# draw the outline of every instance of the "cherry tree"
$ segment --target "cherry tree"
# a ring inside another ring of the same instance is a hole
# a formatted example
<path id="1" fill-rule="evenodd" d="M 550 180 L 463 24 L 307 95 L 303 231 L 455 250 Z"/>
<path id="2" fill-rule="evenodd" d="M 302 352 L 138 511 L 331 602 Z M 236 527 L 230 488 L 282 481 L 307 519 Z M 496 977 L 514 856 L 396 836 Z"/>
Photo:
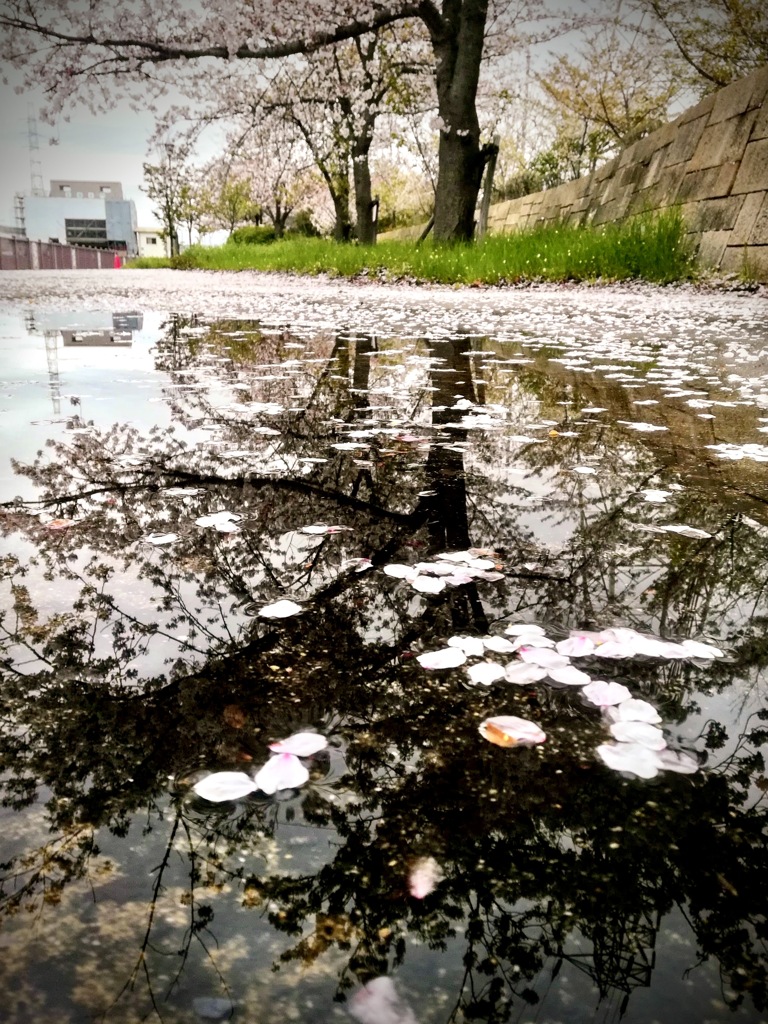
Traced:
<path id="1" fill-rule="evenodd" d="M 115 77 L 124 81 L 120 93 L 130 93 L 143 110 L 173 86 L 195 103 L 204 99 L 216 77 L 226 78 L 240 60 L 257 69 L 270 59 L 313 53 L 331 45 L 357 38 L 408 18 L 421 20 L 430 39 L 440 122 L 439 164 L 434 227 L 435 240 L 458 240 L 472 237 L 475 207 L 485 159 L 480 137 L 476 100 L 487 27 L 502 40 L 505 18 L 511 29 L 527 18 L 537 24 L 549 13 L 541 0 L 497 0 L 489 15 L 490 0 L 316 0 L 248 5 L 229 0 L 213 0 L 193 6 L 162 0 L 129 3 L 124 0 L 94 0 L 86 5 L 77 0 L 60 0 L 53 6 L 46 0 L 0 0 L 0 58 L 23 71 L 26 89 L 43 84 L 48 97 L 47 116 L 56 117 L 77 102 L 87 102 L 94 111 L 106 110 L 116 101 Z"/>

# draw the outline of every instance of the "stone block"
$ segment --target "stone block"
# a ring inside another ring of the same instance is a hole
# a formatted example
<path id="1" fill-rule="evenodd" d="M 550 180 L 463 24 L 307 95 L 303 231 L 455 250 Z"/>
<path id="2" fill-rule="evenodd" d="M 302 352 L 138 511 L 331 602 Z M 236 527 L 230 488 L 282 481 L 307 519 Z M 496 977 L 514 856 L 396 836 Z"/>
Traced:
<path id="1" fill-rule="evenodd" d="M 720 264 L 731 234 L 727 229 L 723 231 L 706 231 L 701 234 L 698 247 L 698 259 L 703 266 L 719 268 Z"/>
<path id="2" fill-rule="evenodd" d="M 709 231 L 730 230 L 734 228 L 743 206 L 743 196 L 732 196 L 724 198 L 701 201 L 697 204 L 698 208 L 691 225 L 696 230 L 704 232 Z"/>
<path id="3" fill-rule="evenodd" d="M 750 141 L 754 141 L 760 139 L 764 139 L 768 137 L 768 99 L 766 99 L 758 110 L 757 116 L 754 124 L 752 130 Z"/>
<path id="4" fill-rule="evenodd" d="M 739 171 L 731 189 L 732 193 L 753 192 L 768 189 L 768 139 L 762 139 L 748 143 L 746 147 Z"/>
<path id="5" fill-rule="evenodd" d="M 593 176 L 595 182 L 601 182 L 612 176 L 618 163 L 618 157 L 613 157 L 596 169 Z"/>
<path id="6" fill-rule="evenodd" d="M 716 94 L 712 93 L 705 97 L 697 104 L 683 112 L 672 124 L 679 126 L 703 116 L 709 115 L 714 105 Z"/>
<path id="7" fill-rule="evenodd" d="M 639 183 L 640 187 L 644 189 L 656 184 L 658 182 L 666 161 L 667 151 L 667 147 L 660 147 L 653 155 L 650 160 L 645 174 Z"/>
<path id="8" fill-rule="evenodd" d="M 768 191 L 763 195 L 763 201 L 758 211 L 747 239 L 748 245 L 768 245 Z"/>
<path id="9" fill-rule="evenodd" d="M 592 224 L 597 225 L 614 222 L 622 220 L 626 216 L 630 197 L 628 196 L 610 200 L 597 208 L 592 218 Z"/>
<path id="10" fill-rule="evenodd" d="M 752 233 L 756 221 L 765 200 L 766 192 L 748 194 L 742 197 L 742 205 L 733 227 L 731 245 L 742 245 L 746 244 Z"/>
<path id="11" fill-rule="evenodd" d="M 701 170 L 689 171 L 683 179 L 678 190 L 677 197 L 678 202 L 686 202 L 724 197 L 728 195 L 738 169 L 737 162 L 719 167 L 711 167 Z"/>
<path id="12" fill-rule="evenodd" d="M 749 77 L 754 80 L 754 85 L 750 105 L 754 107 L 761 107 L 768 99 L 768 64 L 755 72 Z"/>
<path id="13" fill-rule="evenodd" d="M 718 91 L 715 95 L 715 101 L 709 119 L 709 125 L 718 123 L 740 115 L 750 108 L 755 85 L 754 76 L 750 75 Z"/>
<path id="14" fill-rule="evenodd" d="M 665 166 L 671 166 L 681 162 L 688 162 L 694 154 L 707 125 L 707 117 L 701 117 L 683 124 L 679 127 L 666 153 Z"/>
<path id="15" fill-rule="evenodd" d="M 749 141 L 753 126 L 757 118 L 758 110 L 753 109 L 740 116 L 706 128 L 690 161 L 689 170 L 695 170 L 717 166 L 727 162 L 740 160 Z"/>
<path id="16" fill-rule="evenodd" d="M 725 249 L 720 266 L 720 270 L 725 273 L 732 273 L 747 274 L 754 277 L 763 282 L 768 282 L 768 245 L 762 246 L 729 246 Z"/>

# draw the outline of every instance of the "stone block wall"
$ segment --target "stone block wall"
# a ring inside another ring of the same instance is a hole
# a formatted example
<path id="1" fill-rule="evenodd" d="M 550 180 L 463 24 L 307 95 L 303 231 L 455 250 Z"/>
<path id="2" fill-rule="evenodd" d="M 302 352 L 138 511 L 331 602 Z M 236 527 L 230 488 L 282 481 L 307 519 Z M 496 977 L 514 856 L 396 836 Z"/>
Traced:
<path id="1" fill-rule="evenodd" d="M 706 98 L 657 131 L 629 146 L 589 176 L 541 192 L 491 206 L 488 232 L 499 234 L 555 222 L 601 224 L 676 205 L 681 209 L 702 263 L 726 272 L 739 271 L 746 266 L 763 279 L 768 281 L 768 66 Z"/>
<path id="2" fill-rule="evenodd" d="M 500 234 L 556 222 L 598 225 L 677 205 L 681 209 L 702 263 L 725 272 L 738 272 L 748 267 L 755 276 L 768 281 L 768 66 L 709 96 L 660 129 L 623 150 L 590 175 L 545 191 L 490 206 L 488 233 Z M 387 233 L 382 238 L 415 238 L 421 233 L 421 226 Z"/>

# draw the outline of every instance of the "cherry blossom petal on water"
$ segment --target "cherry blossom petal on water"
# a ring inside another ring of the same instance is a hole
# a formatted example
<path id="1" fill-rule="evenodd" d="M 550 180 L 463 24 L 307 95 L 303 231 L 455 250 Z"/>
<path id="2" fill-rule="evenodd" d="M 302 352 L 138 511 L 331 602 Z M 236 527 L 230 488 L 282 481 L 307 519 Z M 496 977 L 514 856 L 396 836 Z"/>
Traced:
<path id="1" fill-rule="evenodd" d="M 511 641 L 513 650 L 518 650 L 522 647 L 543 648 L 555 648 L 555 642 L 549 638 L 540 634 L 530 633 L 520 634 L 515 636 L 513 641 Z"/>
<path id="2" fill-rule="evenodd" d="M 174 533 L 161 534 L 159 533 L 153 533 L 145 537 L 146 542 L 155 546 L 161 546 L 173 543 L 178 539 L 178 534 Z"/>
<path id="3" fill-rule="evenodd" d="M 515 636 L 527 634 L 537 634 L 543 636 L 546 631 L 540 626 L 535 624 L 519 623 L 514 623 L 508 625 L 505 629 L 505 634 Z"/>
<path id="4" fill-rule="evenodd" d="M 631 721 L 646 722 L 652 724 L 657 724 L 661 722 L 661 717 L 655 707 L 648 702 L 638 698 L 631 698 L 613 707 L 608 708 L 606 713 L 611 721 L 616 722 L 622 721 L 626 722 Z"/>
<path id="5" fill-rule="evenodd" d="M 417 656 L 417 660 L 422 667 L 426 669 L 443 669 L 457 667 L 466 662 L 466 656 L 463 650 L 457 647 L 446 647 L 433 652 L 427 652 Z"/>
<path id="6" fill-rule="evenodd" d="M 555 644 L 555 649 L 559 654 L 570 657 L 583 657 L 592 654 L 595 650 L 595 645 L 592 639 L 586 636 L 577 634 L 569 637 Z"/>
<path id="7" fill-rule="evenodd" d="M 526 685 L 540 680 L 546 678 L 547 674 L 547 670 L 538 666 L 521 661 L 513 661 L 506 666 L 505 673 L 505 677 L 508 682 L 519 685 Z"/>
<path id="8" fill-rule="evenodd" d="M 597 747 L 596 751 L 598 755 L 609 768 L 619 771 L 631 773 L 639 777 L 649 779 L 658 775 L 661 765 L 657 753 L 639 744 L 619 742 L 603 744 Z"/>
<path id="9" fill-rule="evenodd" d="M 479 730 L 482 736 L 490 742 L 503 747 L 536 745 L 542 743 L 546 740 L 546 734 L 538 725 L 530 721 L 514 716 L 495 716 L 484 720 L 479 726 Z"/>
<path id="10" fill-rule="evenodd" d="M 619 720 L 610 726 L 611 733 L 616 740 L 641 745 L 655 751 L 664 749 L 667 745 L 662 732 L 656 725 L 642 721 L 623 721 Z"/>
<path id="11" fill-rule="evenodd" d="M 668 748 L 658 752 L 657 756 L 660 762 L 661 766 L 664 770 L 684 774 L 692 774 L 699 770 L 699 761 L 692 755 L 684 751 L 674 750 Z"/>
<path id="12" fill-rule="evenodd" d="M 616 705 L 631 698 L 631 694 L 628 688 L 621 684 L 611 681 L 595 680 L 585 686 L 582 692 L 586 699 L 597 706 L 604 707 Z"/>
<path id="13" fill-rule="evenodd" d="M 438 594 L 446 587 L 445 578 L 423 575 L 419 575 L 409 581 L 413 589 L 421 593 L 432 594 Z"/>
<path id="14" fill-rule="evenodd" d="M 572 686 L 585 686 L 591 682 L 591 676 L 571 665 L 558 668 L 552 668 L 548 670 L 548 674 L 551 679 L 561 684 Z"/>
<path id="15" fill-rule="evenodd" d="M 349 1000 L 348 1008 L 351 1016 L 361 1024 L 418 1024 L 411 1009 L 399 995 L 391 979 L 385 975 L 368 982 L 355 992 Z"/>
<path id="16" fill-rule="evenodd" d="M 471 680 L 474 684 L 489 685 L 498 680 L 505 677 L 505 667 L 495 662 L 484 661 L 475 664 L 468 669 L 468 674 Z"/>
<path id="17" fill-rule="evenodd" d="M 524 646 L 518 650 L 519 657 L 525 662 L 538 665 L 544 668 L 551 669 L 564 668 L 570 665 L 569 659 L 553 650 L 546 648 L 536 648 Z"/>
<path id="18" fill-rule="evenodd" d="M 411 896 L 421 900 L 434 890 L 443 877 L 442 869 L 436 860 L 432 857 L 424 857 L 416 860 L 411 867 L 408 879 L 408 886 Z"/>
<path id="19" fill-rule="evenodd" d="M 497 653 L 511 653 L 516 649 L 512 642 L 503 637 L 491 635 L 482 638 L 485 649 Z"/>
<path id="20" fill-rule="evenodd" d="M 211 802 L 221 802 L 231 800 L 236 800 L 249 794 L 259 788 L 254 780 L 242 772 L 232 772 L 226 771 L 213 773 L 196 783 L 192 788 L 197 795 Z"/>
<path id="21" fill-rule="evenodd" d="M 690 639 L 682 640 L 681 646 L 688 651 L 690 657 L 705 659 L 712 659 L 720 657 L 724 657 L 724 652 L 718 647 Z"/>
<path id="22" fill-rule="evenodd" d="M 327 740 L 319 734 L 311 732 L 299 732 L 285 739 L 269 744 L 269 750 L 275 753 L 286 753 L 295 755 L 299 757 L 308 757 L 327 747 Z"/>
<path id="23" fill-rule="evenodd" d="M 296 755 L 289 753 L 279 753 L 271 757 L 256 775 L 254 780 L 257 788 L 266 794 L 271 795 L 280 790 L 298 788 L 309 780 L 309 772 Z"/>
<path id="24" fill-rule="evenodd" d="M 267 618 L 284 618 L 292 616 L 302 611 L 302 606 L 289 600 L 280 600 L 278 602 L 265 606 L 259 610 L 258 614 L 262 617 Z"/>
<path id="25" fill-rule="evenodd" d="M 397 579 L 411 579 L 415 578 L 417 574 L 417 570 L 412 566 L 394 563 L 383 567 L 384 574 Z"/>
<path id="26" fill-rule="evenodd" d="M 485 649 L 483 639 L 479 637 L 461 636 L 453 636 L 447 640 L 448 646 L 457 648 L 461 650 L 469 657 L 483 657 Z"/>

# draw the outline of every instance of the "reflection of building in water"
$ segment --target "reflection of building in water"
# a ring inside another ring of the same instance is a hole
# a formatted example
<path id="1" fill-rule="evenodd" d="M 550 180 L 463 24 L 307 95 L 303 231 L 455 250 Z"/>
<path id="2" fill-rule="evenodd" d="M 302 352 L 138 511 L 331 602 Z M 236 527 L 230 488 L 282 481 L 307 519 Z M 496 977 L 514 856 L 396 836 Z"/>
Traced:
<path id="1" fill-rule="evenodd" d="M 134 332 L 143 329 L 143 313 L 132 311 L 111 314 L 93 311 L 79 314 L 79 325 L 73 328 L 71 317 L 64 318 L 55 314 L 43 314 L 38 320 L 33 313 L 25 315 L 25 326 L 29 334 L 43 333 L 44 339 L 50 391 L 54 414 L 59 416 L 61 404 L 61 383 L 58 358 L 58 340 L 61 335 L 64 348 L 101 347 L 126 348 L 132 346 Z"/>
<path id="2" fill-rule="evenodd" d="M 86 347 L 109 346 L 118 347 L 132 345 L 132 331 L 113 330 L 109 331 L 69 330 L 61 330 L 64 347 Z"/>
<path id="3" fill-rule="evenodd" d="M 110 329 L 68 328 L 61 328 L 63 343 L 65 347 L 88 346 L 128 346 L 132 344 L 133 332 L 143 327 L 143 314 L 134 312 L 112 314 L 112 324 Z"/>

